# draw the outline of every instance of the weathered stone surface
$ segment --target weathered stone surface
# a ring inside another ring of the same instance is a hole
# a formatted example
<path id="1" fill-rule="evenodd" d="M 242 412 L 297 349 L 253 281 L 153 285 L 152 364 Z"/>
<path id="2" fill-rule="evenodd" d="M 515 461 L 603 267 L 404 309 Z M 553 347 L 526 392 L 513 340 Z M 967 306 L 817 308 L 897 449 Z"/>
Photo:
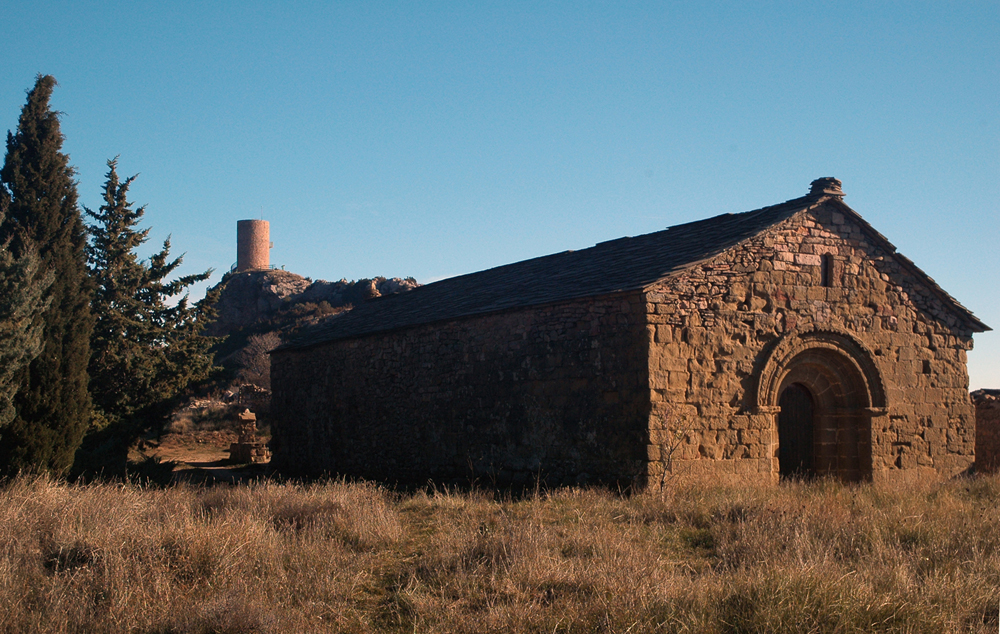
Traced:
<path id="1" fill-rule="evenodd" d="M 978 390 L 972 393 L 972 398 L 976 411 L 976 426 L 975 441 L 976 471 L 984 473 L 994 473 L 1000 470 L 1000 390 Z"/>
<path id="2" fill-rule="evenodd" d="M 261 464 L 269 461 L 271 454 L 266 444 L 257 438 L 256 415 L 248 409 L 238 414 L 237 421 L 238 440 L 230 445 L 230 461 L 236 463 L 248 463 Z"/>
<path id="3" fill-rule="evenodd" d="M 850 480 L 883 476 L 877 472 L 926 467 L 946 476 L 968 468 L 973 459 L 973 413 L 967 397 L 967 373 L 959 354 L 971 346 L 971 331 L 958 329 L 932 293 L 899 266 L 890 252 L 851 239 L 853 228 L 841 214 L 822 208 L 795 216 L 709 262 L 649 288 L 645 301 L 648 320 L 659 334 L 670 328 L 687 332 L 691 346 L 664 345 L 662 335 L 649 338 L 650 386 L 655 392 L 684 387 L 683 413 L 676 398 L 651 402 L 651 424 L 682 431 L 692 440 L 688 448 L 673 456 L 674 470 L 691 470 L 684 462 L 753 459 L 778 455 L 778 437 L 708 433 L 704 430 L 745 428 L 748 415 L 763 407 L 776 407 L 782 380 L 806 385 L 814 391 L 845 392 L 838 400 L 832 398 L 829 412 L 818 411 L 814 434 L 815 470 Z M 760 374 L 773 350 L 788 341 L 796 353 L 815 357 L 803 360 L 801 372 L 791 379 L 779 376 L 772 394 L 760 393 Z M 852 268 L 834 268 L 824 281 L 821 256 L 801 257 L 807 249 L 852 264 Z M 740 297 L 736 310 L 709 307 L 713 298 Z M 684 375 L 663 374 L 662 367 L 684 367 L 692 368 L 683 386 Z M 755 261 L 759 269 L 750 273 L 736 271 L 736 262 Z M 758 418 L 758 424 L 776 430 L 777 413 Z M 870 364 L 869 378 L 852 366 Z M 887 427 L 875 432 L 869 420 Z M 674 309 L 667 318 L 666 305 Z"/>
<path id="4" fill-rule="evenodd" d="M 289 351 L 272 356 L 272 379 L 275 383 L 271 410 L 287 413 L 282 423 L 273 426 L 276 464 L 285 472 L 342 473 L 399 481 L 478 478 L 487 483 L 509 484 L 541 478 L 552 484 L 632 479 L 645 473 L 648 409 L 645 385 L 645 337 L 637 294 L 592 300 L 420 327 L 389 334 L 335 342 L 319 348 Z"/>

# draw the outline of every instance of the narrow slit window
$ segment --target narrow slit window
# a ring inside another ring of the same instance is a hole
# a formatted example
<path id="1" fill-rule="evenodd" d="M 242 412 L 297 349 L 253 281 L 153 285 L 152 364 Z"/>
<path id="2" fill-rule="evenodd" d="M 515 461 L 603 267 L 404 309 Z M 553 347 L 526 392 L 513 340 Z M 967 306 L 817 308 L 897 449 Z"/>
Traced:
<path id="1" fill-rule="evenodd" d="M 834 287 L 834 262 L 832 254 L 823 254 L 821 258 L 821 283 L 823 287 Z"/>

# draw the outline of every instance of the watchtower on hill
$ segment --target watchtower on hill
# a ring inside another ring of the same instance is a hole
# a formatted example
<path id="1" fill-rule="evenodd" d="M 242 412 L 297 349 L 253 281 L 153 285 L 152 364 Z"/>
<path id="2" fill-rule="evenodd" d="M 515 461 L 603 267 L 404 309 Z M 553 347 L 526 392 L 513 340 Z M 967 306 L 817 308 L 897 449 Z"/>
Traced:
<path id="1" fill-rule="evenodd" d="M 249 219 L 237 221 L 237 260 L 235 271 L 240 272 L 259 270 L 266 270 L 270 269 L 269 256 L 269 251 L 273 244 L 269 238 L 269 221 Z"/>

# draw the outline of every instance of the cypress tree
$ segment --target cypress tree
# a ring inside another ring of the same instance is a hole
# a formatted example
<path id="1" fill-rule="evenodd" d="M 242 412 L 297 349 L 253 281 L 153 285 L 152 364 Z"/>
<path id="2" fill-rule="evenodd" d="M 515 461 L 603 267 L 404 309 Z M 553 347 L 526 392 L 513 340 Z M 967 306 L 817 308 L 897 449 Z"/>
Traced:
<path id="1" fill-rule="evenodd" d="M 21 469 L 66 472 L 91 420 L 91 402 L 88 390 L 89 341 L 93 323 L 90 307 L 90 286 L 85 262 L 85 230 L 78 206 L 74 170 L 69 164 L 69 157 L 61 151 L 63 142 L 58 113 L 50 109 L 49 101 L 56 82 L 53 77 L 39 75 L 20 116 L 16 133 L 8 133 L 5 159 L 0 179 L 10 196 L 7 215 L 0 230 L 0 239 L 8 240 L 12 256 L 18 260 L 37 250 L 41 264 L 34 274 L 33 285 L 40 286 L 49 272 L 53 279 L 42 299 L 50 304 L 48 310 L 35 313 L 32 327 L 42 329 L 41 351 L 16 378 L 18 390 L 14 397 L 16 417 L 0 431 L 0 468 L 8 473 Z"/>
<path id="2" fill-rule="evenodd" d="M 212 355 L 209 351 L 215 340 L 200 333 L 212 315 L 213 296 L 191 306 L 186 294 L 175 303 L 171 301 L 193 284 L 208 279 L 212 271 L 166 280 L 182 262 L 182 257 L 171 260 L 169 237 L 161 250 L 145 262 L 134 251 L 148 240 L 149 229 L 137 229 L 145 211 L 144 205 L 134 209 L 126 196 L 135 176 L 121 181 L 117 173 L 117 159 L 108 160 L 108 171 L 103 193 L 104 204 L 95 212 L 85 208 L 85 213 L 97 222 L 90 226 L 91 242 L 87 247 L 88 263 L 96 288 L 92 306 L 97 319 L 90 344 L 93 352 L 90 365 L 91 392 L 99 417 L 105 425 L 135 418 L 148 419 L 161 416 L 175 398 L 191 383 L 206 378 L 212 366 Z"/>
<path id="3" fill-rule="evenodd" d="M 38 278 L 39 260 L 34 250 L 16 259 L 10 249 L 10 240 L 0 246 L 0 429 L 14 418 L 16 412 L 13 402 L 13 398 L 19 386 L 17 379 L 30 361 L 36 357 L 41 350 L 42 336 L 42 322 L 34 318 L 48 307 L 45 295 L 51 282 L 51 274 Z M 9 204 L 9 196 L 4 188 L 0 185 L 0 227 L 4 222 Z"/>

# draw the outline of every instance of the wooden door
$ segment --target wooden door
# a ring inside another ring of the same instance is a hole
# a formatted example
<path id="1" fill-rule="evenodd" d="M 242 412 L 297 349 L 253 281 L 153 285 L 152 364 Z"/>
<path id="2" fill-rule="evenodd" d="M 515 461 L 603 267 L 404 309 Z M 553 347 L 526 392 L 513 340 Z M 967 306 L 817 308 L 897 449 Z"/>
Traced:
<path id="1" fill-rule="evenodd" d="M 782 393 L 779 400 L 780 412 L 778 417 L 779 469 L 781 477 L 803 477 L 811 475 L 814 469 L 813 458 L 814 403 L 810 393 L 802 385 L 792 383 Z"/>

